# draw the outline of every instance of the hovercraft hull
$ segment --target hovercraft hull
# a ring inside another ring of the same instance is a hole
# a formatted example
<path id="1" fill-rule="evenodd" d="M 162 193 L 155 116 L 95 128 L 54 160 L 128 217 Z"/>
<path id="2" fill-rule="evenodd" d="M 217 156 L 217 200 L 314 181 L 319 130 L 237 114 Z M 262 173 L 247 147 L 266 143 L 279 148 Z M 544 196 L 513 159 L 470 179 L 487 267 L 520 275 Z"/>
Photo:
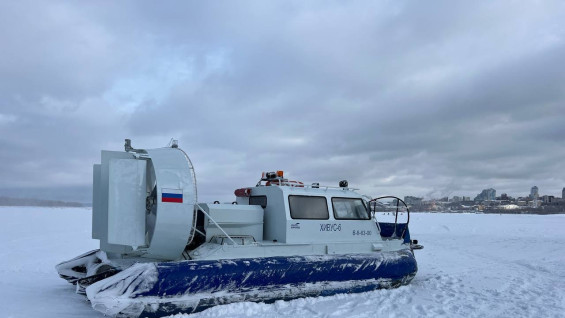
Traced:
<path id="1" fill-rule="evenodd" d="M 381 288 L 391 288 L 410 283 L 417 271 L 417 263 L 411 250 L 392 251 L 366 254 L 272 257 L 223 260 L 205 260 L 136 264 L 111 277 L 102 280 L 93 284 L 85 290 L 94 309 L 113 317 L 157 317 L 179 313 L 193 313 L 218 305 L 244 301 L 259 302 L 271 302 L 306 297 L 328 296 L 341 293 L 353 293 L 364 292 Z"/>

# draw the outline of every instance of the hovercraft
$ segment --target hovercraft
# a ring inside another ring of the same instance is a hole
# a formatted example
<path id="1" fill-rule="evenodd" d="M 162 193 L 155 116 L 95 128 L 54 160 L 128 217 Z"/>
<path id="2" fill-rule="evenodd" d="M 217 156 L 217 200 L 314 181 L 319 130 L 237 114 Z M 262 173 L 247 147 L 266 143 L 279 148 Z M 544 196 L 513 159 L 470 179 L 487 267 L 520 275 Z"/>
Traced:
<path id="1" fill-rule="evenodd" d="M 309 185 L 286 179 L 282 171 L 264 173 L 256 186 L 236 189 L 233 204 L 198 203 L 195 173 L 189 157 L 174 143 L 170 147 L 155 149 L 134 149 L 126 139 L 125 151 L 101 151 L 101 163 L 93 166 L 92 238 L 100 240 L 100 249 L 86 253 L 56 266 L 59 275 L 76 286 L 77 293 L 85 294 L 94 309 L 113 317 L 157 317 L 179 313 L 194 313 L 213 306 L 245 301 L 262 302 L 368 291 L 383 288 L 392 288 L 407 284 L 416 276 L 417 266 L 413 250 L 423 247 L 410 239 L 408 210 L 406 223 L 398 223 L 398 207 L 403 201 L 394 197 L 396 208 L 394 223 L 378 223 L 374 212 L 380 198 L 371 199 L 358 193 L 343 180 L 338 187 L 323 186 L 316 183 Z"/>

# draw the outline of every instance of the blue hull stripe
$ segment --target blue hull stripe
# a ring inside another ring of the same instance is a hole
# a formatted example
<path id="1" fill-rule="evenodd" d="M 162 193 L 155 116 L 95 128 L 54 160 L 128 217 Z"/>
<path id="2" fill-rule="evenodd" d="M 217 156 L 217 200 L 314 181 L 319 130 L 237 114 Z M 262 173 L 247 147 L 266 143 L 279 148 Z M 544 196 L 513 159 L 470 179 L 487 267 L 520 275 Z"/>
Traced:
<path id="1" fill-rule="evenodd" d="M 285 300 L 313 296 L 326 296 L 342 293 L 351 293 L 364 292 L 381 288 L 390 288 L 409 283 L 417 272 L 416 260 L 409 250 L 364 254 L 278 257 L 247 259 L 165 262 L 156 264 L 158 275 L 157 282 L 151 287 L 140 293 L 136 293 L 135 299 L 139 299 L 146 305 L 141 317 L 156 317 L 184 312 L 197 312 L 216 305 L 225 304 L 238 301 L 271 302 L 281 299 Z M 196 304 L 179 304 L 178 299 L 186 295 L 194 296 L 203 295 Z M 161 300 L 157 303 L 147 303 L 154 297 Z M 211 294 L 219 291 L 219 297 Z M 226 292 L 232 296 L 224 296 Z"/>

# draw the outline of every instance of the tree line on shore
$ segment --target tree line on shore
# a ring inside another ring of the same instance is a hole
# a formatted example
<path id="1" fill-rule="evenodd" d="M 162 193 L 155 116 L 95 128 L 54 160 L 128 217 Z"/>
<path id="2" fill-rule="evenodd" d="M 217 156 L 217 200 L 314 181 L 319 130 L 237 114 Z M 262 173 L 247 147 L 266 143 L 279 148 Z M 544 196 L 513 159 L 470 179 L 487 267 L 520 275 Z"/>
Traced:
<path id="1" fill-rule="evenodd" d="M 71 202 L 55 200 L 47 200 L 27 198 L 20 198 L 6 197 L 0 196 L 0 206 L 24 206 L 47 207 L 82 207 L 86 205 L 78 202 Z"/>

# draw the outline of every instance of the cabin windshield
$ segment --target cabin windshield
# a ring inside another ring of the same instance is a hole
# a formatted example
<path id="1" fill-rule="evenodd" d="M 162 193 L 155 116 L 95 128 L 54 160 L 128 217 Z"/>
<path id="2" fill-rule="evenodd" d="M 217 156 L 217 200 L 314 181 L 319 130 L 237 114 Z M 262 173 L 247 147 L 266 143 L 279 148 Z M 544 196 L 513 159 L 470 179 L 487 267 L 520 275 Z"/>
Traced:
<path id="1" fill-rule="evenodd" d="M 334 214 L 334 218 L 337 219 L 363 220 L 371 219 L 369 213 L 362 199 L 354 198 L 332 198 L 332 202 Z"/>

